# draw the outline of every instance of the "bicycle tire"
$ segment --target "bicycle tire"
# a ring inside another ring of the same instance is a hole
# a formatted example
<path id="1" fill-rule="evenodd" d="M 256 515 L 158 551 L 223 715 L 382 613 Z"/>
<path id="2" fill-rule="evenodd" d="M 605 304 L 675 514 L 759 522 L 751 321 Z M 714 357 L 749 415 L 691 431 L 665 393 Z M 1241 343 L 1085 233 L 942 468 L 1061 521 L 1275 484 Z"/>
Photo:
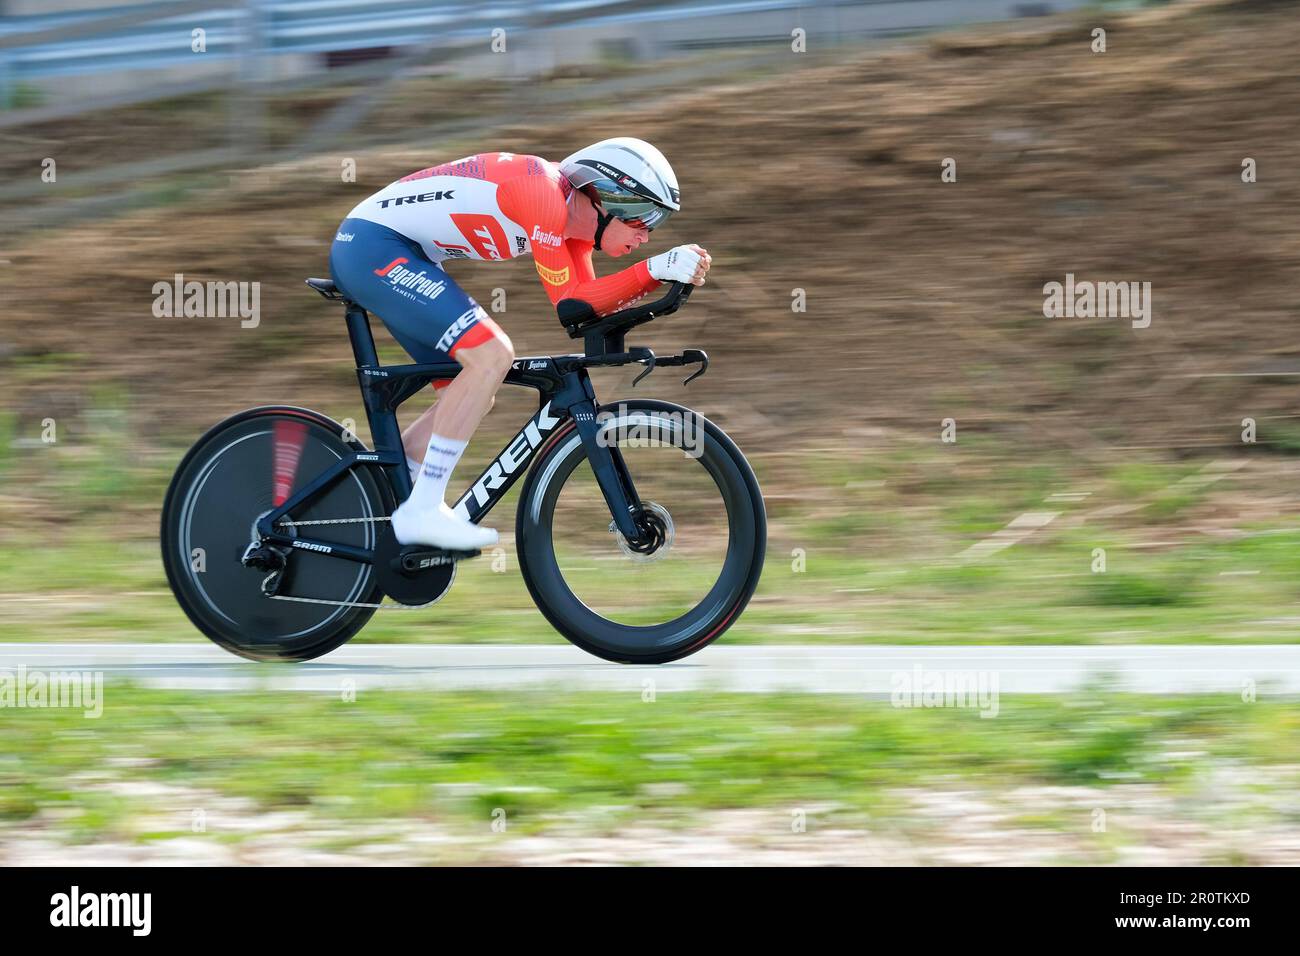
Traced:
<path id="1" fill-rule="evenodd" d="M 235 470 L 234 448 L 243 456 L 258 456 L 257 444 L 247 444 L 279 421 L 295 422 L 303 428 L 303 466 L 328 462 L 365 446 L 348 436 L 342 425 L 314 411 L 290 406 L 264 406 L 245 410 L 218 423 L 193 445 L 176 469 L 162 507 L 160 529 L 163 563 L 172 592 L 193 625 L 214 643 L 242 657 L 255 660 L 304 661 L 328 653 L 354 636 L 375 612 L 373 607 L 316 605 L 294 602 L 276 602 L 259 592 L 263 573 L 241 566 L 238 559 L 251 536 L 252 525 L 270 503 L 251 492 L 246 507 L 240 500 L 230 505 L 226 498 L 238 497 L 238 475 L 222 476 L 236 493 L 217 500 L 219 484 L 208 491 L 208 478 L 218 473 L 223 463 L 213 455 L 227 454 L 231 472 Z M 358 466 L 297 518 L 320 517 L 380 517 L 390 515 L 394 505 L 390 485 L 372 466 Z M 292 580 L 324 580 L 326 590 L 341 580 L 350 584 L 317 597 L 343 600 L 355 605 L 379 603 L 382 598 L 372 567 L 296 549 L 289 555 Z M 376 536 L 375 524 L 340 525 L 330 531 L 360 545 Z M 195 536 L 196 520 L 213 547 L 204 547 L 201 571 L 196 569 Z M 253 489 L 261 479 L 252 474 L 248 487 Z"/>
<path id="2" fill-rule="evenodd" d="M 606 427 L 619 427 L 641 414 L 655 420 L 657 411 L 676 416 L 695 415 L 706 434 L 701 462 L 710 470 L 726 500 L 730 534 L 727 557 L 717 583 L 701 603 L 673 620 L 654 625 L 624 624 L 607 619 L 582 602 L 567 583 L 556 559 L 552 525 L 556 501 L 566 481 L 587 454 L 574 422 L 561 427 L 539 451 L 521 492 L 516 518 L 516 543 L 522 575 L 539 610 L 564 638 L 593 655 L 618 663 L 655 664 L 677 660 L 696 652 L 721 636 L 734 622 L 753 595 L 761 575 L 766 545 L 766 514 L 761 492 L 751 467 L 732 440 L 712 422 L 681 406 L 662 401 L 636 400 L 601 406 Z"/>

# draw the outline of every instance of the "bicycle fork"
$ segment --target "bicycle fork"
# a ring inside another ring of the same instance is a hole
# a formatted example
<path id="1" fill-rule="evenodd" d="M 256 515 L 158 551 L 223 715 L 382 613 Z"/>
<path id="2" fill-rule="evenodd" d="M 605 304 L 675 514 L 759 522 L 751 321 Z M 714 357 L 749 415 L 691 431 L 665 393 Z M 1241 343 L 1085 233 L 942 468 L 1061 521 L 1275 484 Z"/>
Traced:
<path id="1" fill-rule="evenodd" d="M 568 421 L 572 421 L 586 449 L 586 456 L 618 530 L 630 541 L 639 541 L 643 533 L 635 520 L 642 507 L 629 471 L 617 446 L 602 440 L 600 424 L 597 420 L 596 401 L 589 377 L 584 370 L 564 374 L 562 386 L 553 392 L 534 416 L 457 501 L 452 510 L 468 520 L 478 523 L 526 471 L 525 467 L 551 436 L 566 434 Z"/>
<path id="2" fill-rule="evenodd" d="M 588 459 L 616 526 L 628 541 L 637 542 L 642 538 L 642 530 L 635 520 L 642 507 L 626 463 L 617 445 L 602 440 L 600 424 L 596 419 L 595 402 L 589 400 L 584 407 L 575 408 L 572 412 L 580 436 L 586 449 Z"/>

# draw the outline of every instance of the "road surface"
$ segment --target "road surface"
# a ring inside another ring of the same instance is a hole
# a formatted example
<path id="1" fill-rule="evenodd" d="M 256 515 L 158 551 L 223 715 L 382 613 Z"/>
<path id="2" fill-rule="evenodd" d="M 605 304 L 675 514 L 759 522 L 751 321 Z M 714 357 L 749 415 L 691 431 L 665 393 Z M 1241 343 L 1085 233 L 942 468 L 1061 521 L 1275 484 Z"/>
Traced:
<path id="1" fill-rule="evenodd" d="M 311 663 L 270 665 L 244 661 L 208 643 L 62 643 L 0 643 L 0 676 L 24 666 L 29 671 L 103 671 L 105 680 L 124 679 L 159 688 L 206 690 L 274 689 L 338 693 L 342 688 L 525 689 L 644 691 L 652 680 L 654 692 L 712 690 L 761 693 L 792 692 L 882 695 L 958 682 L 1002 693 L 1061 693 L 1073 691 L 1106 674 L 1113 689 L 1158 694 L 1217 692 L 1239 694 L 1250 687 L 1259 695 L 1300 693 L 1300 646 L 1278 645 L 1208 646 L 1204 645 L 974 646 L 714 645 L 680 662 L 657 666 L 625 666 L 606 663 L 568 645 L 473 645 L 359 644 L 345 646 Z"/>

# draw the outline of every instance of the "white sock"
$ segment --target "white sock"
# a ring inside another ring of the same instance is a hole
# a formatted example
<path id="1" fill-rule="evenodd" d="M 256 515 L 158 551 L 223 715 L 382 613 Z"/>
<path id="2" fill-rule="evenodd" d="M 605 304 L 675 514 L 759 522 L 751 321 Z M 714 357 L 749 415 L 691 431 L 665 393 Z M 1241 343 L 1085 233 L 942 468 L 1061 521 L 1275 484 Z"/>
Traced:
<path id="1" fill-rule="evenodd" d="M 467 442 L 446 438 L 435 434 L 431 437 L 421 469 L 408 502 L 419 511 L 436 510 L 444 501 L 445 490 L 454 469 L 467 446 Z"/>
<path id="2" fill-rule="evenodd" d="M 415 482 L 419 475 L 422 463 L 407 455 L 406 460 L 412 483 Z"/>

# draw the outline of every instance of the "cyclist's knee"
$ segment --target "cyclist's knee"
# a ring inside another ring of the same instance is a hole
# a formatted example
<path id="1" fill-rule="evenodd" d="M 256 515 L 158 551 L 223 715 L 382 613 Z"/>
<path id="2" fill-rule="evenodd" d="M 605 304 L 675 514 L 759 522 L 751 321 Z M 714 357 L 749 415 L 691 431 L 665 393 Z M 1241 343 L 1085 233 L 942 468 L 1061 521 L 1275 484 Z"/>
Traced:
<path id="1" fill-rule="evenodd" d="M 453 357 L 465 367 L 466 371 L 499 379 L 504 377 L 515 357 L 512 341 L 494 321 L 484 316 L 474 330 L 478 333 L 472 343 L 459 343 L 452 351 Z"/>
<path id="2" fill-rule="evenodd" d="M 513 362 L 516 356 L 512 341 L 501 329 L 498 339 L 504 352 L 507 367 Z"/>
<path id="3" fill-rule="evenodd" d="M 511 366 L 515 356 L 512 344 L 508 338 L 493 338 L 479 347 L 477 351 L 482 352 L 478 365 L 483 374 L 487 375 L 498 381 L 504 378 Z"/>
<path id="4" fill-rule="evenodd" d="M 491 354 L 495 362 L 502 366 L 502 372 L 509 368 L 515 357 L 515 352 L 512 341 L 499 326 L 493 337 L 487 344 L 491 346 L 493 350 Z"/>

